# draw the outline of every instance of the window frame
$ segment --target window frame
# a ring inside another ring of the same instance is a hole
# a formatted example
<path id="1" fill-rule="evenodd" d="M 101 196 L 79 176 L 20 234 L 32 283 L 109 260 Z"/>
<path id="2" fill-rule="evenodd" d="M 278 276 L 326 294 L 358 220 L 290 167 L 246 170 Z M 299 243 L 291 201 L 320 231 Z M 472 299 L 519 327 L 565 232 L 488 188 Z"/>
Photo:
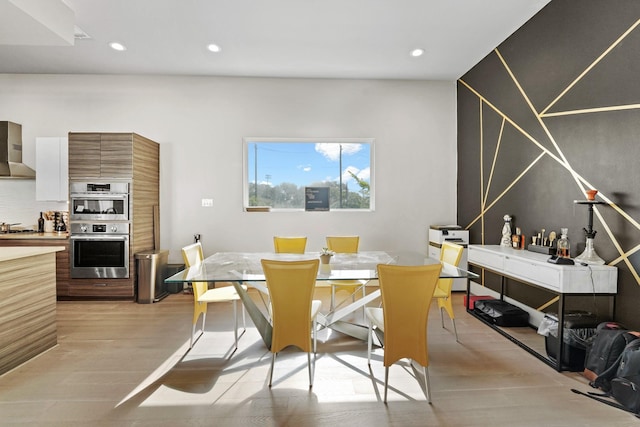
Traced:
<path id="1" fill-rule="evenodd" d="M 243 211 L 249 206 L 249 185 L 251 181 L 249 178 L 249 161 L 248 146 L 252 143 L 307 143 L 311 144 L 320 143 L 330 143 L 341 144 L 352 143 L 369 144 L 369 208 L 355 209 L 357 208 L 333 208 L 328 212 L 375 212 L 375 206 L 375 138 L 368 137 L 356 138 L 358 137 L 338 138 L 325 137 L 323 138 L 294 138 L 288 137 L 284 138 L 270 137 L 244 137 L 242 147 L 243 164 L 242 175 Z M 304 205 L 299 208 L 275 208 L 271 207 L 270 211 L 293 212 L 306 212 Z"/>

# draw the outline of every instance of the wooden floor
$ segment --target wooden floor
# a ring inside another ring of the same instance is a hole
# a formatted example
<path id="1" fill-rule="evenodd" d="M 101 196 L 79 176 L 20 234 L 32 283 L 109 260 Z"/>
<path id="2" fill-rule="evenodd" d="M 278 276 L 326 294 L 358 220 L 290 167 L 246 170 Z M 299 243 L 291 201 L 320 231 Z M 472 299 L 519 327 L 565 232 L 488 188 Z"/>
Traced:
<path id="1" fill-rule="evenodd" d="M 282 352 L 276 361 L 273 388 L 267 386 L 270 355 L 250 320 L 236 352 L 229 355 L 233 340 L 230 304 L 209 305 L 206 332 L 191 351 L 187 351 L 192 312 L 192 296 L 175 293 L 157 304 L 139 304 L 123 302 L 58 302 L 58 346 L 12 371 L 0 377 L 0 425 L 5 426 L 332 426 L 614 426 L 640 425 L 640 420 L 627 413 L 570 392 L 571 387 L 589 392 L 586 380 L 576 373 L 559 373 L 464 312 L 460 295 L 455 295 L 460 343 L 456 343 L 452 330 L 442 328 L 437 310 L 432 308 L 429 328 L 430 372 L 433 403 L 428 405 L 408 361 L 391 367 L 388 405 L 382 403 L 384 370 L 381 360 L 382 351 L 378 348 L 370 370 L 366 356 L 366 343 L 326 330 L 320 333 L 314 387 L 309 389 L 305 354 L 291 351 Z M 317 292 L 328 308 L 328 288 L 319 288 Z"/>

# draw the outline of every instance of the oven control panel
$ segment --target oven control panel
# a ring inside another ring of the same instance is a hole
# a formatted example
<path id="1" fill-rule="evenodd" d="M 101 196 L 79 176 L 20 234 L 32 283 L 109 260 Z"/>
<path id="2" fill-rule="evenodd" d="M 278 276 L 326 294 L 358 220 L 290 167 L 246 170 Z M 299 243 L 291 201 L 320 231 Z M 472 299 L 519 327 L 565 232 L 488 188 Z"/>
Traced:
<path id="1" fill-rule="evenodd" d="M 129 223 L 120 222 L 118 223 L 83 223 L 75 222 L 71 224 L 70 231 L 71 235 L 88 235 L 92 234 L 97 235 L 122 234 L 129 234 Z"/>

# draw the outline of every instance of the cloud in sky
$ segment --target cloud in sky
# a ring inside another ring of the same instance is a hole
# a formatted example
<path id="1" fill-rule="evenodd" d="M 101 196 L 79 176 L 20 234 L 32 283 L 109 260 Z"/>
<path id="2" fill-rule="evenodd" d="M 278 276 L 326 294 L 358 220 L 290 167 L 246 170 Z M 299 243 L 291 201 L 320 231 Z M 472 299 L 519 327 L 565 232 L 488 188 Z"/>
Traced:
<path id="1" fill-rule="evenodd" d="M 362 148 L 362 144 L 356 143 L 344 143 L 340 144 L 332 143 L 315 143 L 315 150 L 326 158 L 331 161 L 338 161 L 340 158 L 340 147 L 342 147 L 342 155 L 347 156 L 359 152 Z"/>

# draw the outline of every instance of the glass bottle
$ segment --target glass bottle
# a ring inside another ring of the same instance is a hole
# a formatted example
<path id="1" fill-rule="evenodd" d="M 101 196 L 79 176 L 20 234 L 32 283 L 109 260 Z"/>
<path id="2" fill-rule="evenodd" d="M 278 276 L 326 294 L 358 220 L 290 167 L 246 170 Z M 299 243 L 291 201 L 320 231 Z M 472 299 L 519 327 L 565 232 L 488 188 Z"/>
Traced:
<path id="1" fill-rule="evenodd" d="M 559 257 L 570 258 L 570 244 L 569 240 L 567 236 L 568 232 L 568 228 L 561 228 L 561 238 L 557 242 L 557 250 L 556 255 Z"/>
<path id="2" fill-rule="evenodd" d="M 43 214 L 44 213 L 40 212 L 40 216 L 37 222 L 38 222 L 38 231 L 39 233 L 43 233 L 44 231 L 44 221 Z"/>
<path id="3" fill-rule="evenodd" d="M 599 257 L 595 250 L 593 243 L 594 239 L 588 237 L 586 240 L 586 246 L 584 252 L 580 255 L 575 258 L 578 261 L 583 262 L 589 264 L 601 265 L 605 264 L 605 261 Z"/>

